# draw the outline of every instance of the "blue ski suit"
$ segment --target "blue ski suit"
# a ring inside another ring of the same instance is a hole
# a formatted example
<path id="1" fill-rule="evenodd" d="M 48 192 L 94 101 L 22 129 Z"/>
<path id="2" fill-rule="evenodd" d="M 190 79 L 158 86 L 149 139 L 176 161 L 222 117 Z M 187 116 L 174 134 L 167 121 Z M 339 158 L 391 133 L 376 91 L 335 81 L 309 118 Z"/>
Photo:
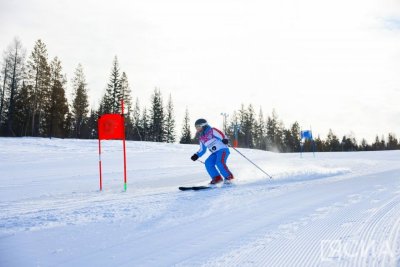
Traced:
<path id="1" fill-rule="evenodd" d="M 233 176 L 226 164 L 228 157 L 230 153 L 228 146 L 221 141 L 226 138 L 224 134 L 220 131 L 207 125 L 199 135 L 200 146 L 200 150 L 196 154 L 200 157 L 206 153 L 207 149 L 210 151 L 211 155 L 206 159 L 205 163 L 206 169 L 211 178 L 215 178 L 221 174 L 225 179 L 228 178 L 228 179 L 233 178 Z"/>

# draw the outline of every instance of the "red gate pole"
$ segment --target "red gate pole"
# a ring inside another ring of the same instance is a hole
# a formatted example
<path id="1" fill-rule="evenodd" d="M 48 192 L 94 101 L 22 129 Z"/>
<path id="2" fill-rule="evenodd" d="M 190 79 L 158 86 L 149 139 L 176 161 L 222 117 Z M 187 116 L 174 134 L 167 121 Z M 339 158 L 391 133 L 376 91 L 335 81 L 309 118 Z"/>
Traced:
<path id="1" fill-rule="evenodd" d="M 102 169 L 101 154 L 101 144 L 100 137 L 98 141 L 99 143 L 99 164 L 100 180 L 100 191 L 102 191 Z"/>
<path id="2" fill-rule="evenodd" d="M 126 166 L 126 153 L 125 138 L 123 140 L 123 145 L 124 161 L 124 189 L 126 192 L 127 188 L 127 181 Z"/>
<path id="3" fill-rule="evenodd" d="M 123 147 L 124 165 L 124 191 L 128 190 L 127 189 L 127 182 L 126 165 L 126 144 L 125 132 L 124 115 L 124 102 L 122 98 L 121 103 L 122 110 L 121 111 L 123 119 Z"/>

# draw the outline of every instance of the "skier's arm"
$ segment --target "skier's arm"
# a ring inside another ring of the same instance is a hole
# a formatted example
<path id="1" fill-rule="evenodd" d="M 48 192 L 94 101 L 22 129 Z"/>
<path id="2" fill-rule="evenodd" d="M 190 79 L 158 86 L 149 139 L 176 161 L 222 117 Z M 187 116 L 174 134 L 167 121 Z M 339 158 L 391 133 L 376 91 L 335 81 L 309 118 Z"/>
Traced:
<path id="1" fill-rule="evenodd" d="M 201 142 L 200 143 L 200 148 L 198 152 L 195 153 L 199 156 L 197 157 L 199 157 L 203 156 L 206 152 L 207 150 L 206 146 Z"/>
<path id="2" fill-rule="evenodd" d="M 215 128 L 213 128 L 213 136 L 217 139 L 221 141 L 224 139 L 228 139 L 227 138 L 223 132 Z"/>
<path id="3" fill-rule="evenodd" d="M 213 136 L 217 139 L 221 141 L 222 141 L 223 144 L 228 145 L 229 141 L 223 132 L 215 128 L 213 128 Z"/>
<path id="4" fill-rule="evenodd" d="M 216 139 L 221 140 L 226 138 L 224 133 L 221 131 L 215 128 L 211 129 L 213 130 L 213 135 Z"/>

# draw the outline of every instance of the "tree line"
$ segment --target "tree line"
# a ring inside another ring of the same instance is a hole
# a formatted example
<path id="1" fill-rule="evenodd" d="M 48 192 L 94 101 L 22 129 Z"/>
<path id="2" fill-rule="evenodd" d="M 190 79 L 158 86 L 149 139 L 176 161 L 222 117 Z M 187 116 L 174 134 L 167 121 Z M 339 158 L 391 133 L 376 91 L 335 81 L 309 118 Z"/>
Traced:
<path id="1" fill-rule="evenodd" d="M 75 70 L 73 77 L 69 83 L 72 89 L 72 96 L 68 99 L 66 92 L 68 82 L 62 67 L 61 61 L 57 56 L 50 60 L 45 43 L 40 39 L 36 41 L 30 54 L 26 58 L 26 51 L 16 37 L 3 53 L 0 77 L 0 136 L 24 136 L 70 138 L 97 138 L 97 120 L 100 115 L 108 113 L 121 113 L 121 98 L 125 104 L 126 139 L 131 140 L 190 144 L 197 143 L 196 136 L 192 135 L 189 111 L 187 107 L 178 139 L 172 95 L 165 101 L 160 89 L 156 87 L 150 98 L 150 106 L 141 107 L 138 97 L 133 104 L 131 89 L 126 72 L 121 71 L 117 56 L 113 60 L 105 92 L 97 109 L 89 108 L 88 89 L 83 66 L 79 63 Z M 239 147 L 242 147 L 281 152 L 298 152 L 300 148 L 300 127 L 298 121 L 286 128 L 274 110 L 270 116 L 265 117 L 261 108 L 257 115 L 251 103 L 247 108 L 243 105 L 229 117 L 229 120 L 224 120 L 224 130 L 231 140 L 237 140 Z M 371 145 L 363 138 L 359 144 L 353 136 L 344 136 L 340 139 L 330 130 L 326 139 L 316 138 L 313 144 L 308 139 L 304 144 L 305 150 L 311 150 L 311 146 L 315 144 L 316 151 L 359 151 L 400 149 L 399 142 L 394 133 L 389 133 L 387 138 L 377 136 L 375 142 Z"/>
<path id="2" fill-rule="evenodd" d="M 237 140 L 239 147 L 243 147 L 250 148 L 287 153 L 288 152 L 299 152 L 302 144 L 304 151 L 312 151 L 314 147 L 316 151 L 323 152 L 350 151 L 365 151 L 388 150 L 395 150 L 400 149 L 400 144 L 394 133 L 389 133 L 387 138 L 376 136 L 374 143 L 369 144 L 364 137 L 359 143 L 353 135 L 346 135 L 340 138 L 330 129 L 326 138 L 324 139 L 319 136 L 313 138 L 313 140 L 301 140 L 301 127 L 297 121 L 286 128 L 282 120 L 280 120 L 275 110 L 273 110 L 271 115 L 266 117 L 261 108 L 257 114 L 255 111 L 253 105 L 249 104 L 246 108 L 243 104 L 239 110 L 234 111 L 230 119 L 225 121 L 223 128 L 231 140 Z"/>
<path id="3" fill-rule="evenodd" d="M 133 106 L 132 101 L 132 94 L 127 74 L 121 70 L 116 56 L 113 61 L 105 92 L 97 109 L 89 109 L 88 88 L 83 67 L 79 63 L 69 84 L 72 88 L 72 99 L 68 100 L 66 92 L 68 82 L 63 71 L 61 60 L 56 56 L 50 61 L 45 43 L 40 39 L 36 41 L 34 47 L 26 59 L 26 51 L 16 37 L 3 53 L 0 77 L 2 83 L 0 87 L 0 136 L 23 136 L 67 138 L 97 138 L 97 120 L 100 115 L 108 113 L 121 113 L 121 99 L 125 100 L 126 136 L 128 140 L 139 140 L 144 141 L 167 142 L 176 142 L 174 109 L 171 94 L 165 106 L 160 89 L 156 88 L 151 98 L 150 107 L 141 109 L 138 98 Z"/>

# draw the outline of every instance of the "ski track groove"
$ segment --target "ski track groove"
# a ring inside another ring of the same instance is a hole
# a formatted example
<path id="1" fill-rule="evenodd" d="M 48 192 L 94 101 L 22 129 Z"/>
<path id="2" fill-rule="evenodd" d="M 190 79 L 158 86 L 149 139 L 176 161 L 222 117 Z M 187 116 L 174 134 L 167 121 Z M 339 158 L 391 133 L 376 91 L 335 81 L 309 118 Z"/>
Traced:
<path id="1" fill-rule="evenodd" d="M 268 262 L 272 266 L 278 266 L 282 262 L 287 262 L 288 266 L 313 266 L 314 264 L 319 265 L 315 260 L 319 258 L 313 254 L 318 254 L 320 245 L 318 241 L 320 241 L 322 237 L 330 236 L 335 238 L 340 235 L 339 231 L 333 233 L 329 232 L 339 223 L 337 222 L 347 218 L 334 217 L 333 220 L 327 220 L 326 216 L 327 216 L 340 211 L 337 203 L 335 203 L 331 206 L 326 206 L 316 209 L 315 212 L 306 217 L 302 218 L 297 222 L 292 222 L 296 227 L 293 229 L 291 238 L 287 238 L 282 241 L 279 249 L 275 249 L 275 254 L 271 255 Z M 298 250 L 298 243 L 309 244 L 307 250 L 310 253 L 296 254 L 297 253 L 292 254 L 291 261 L 288 261 L 287 256 L 283 251 L 289 251 L 294 252 Z M 289 241 L 294 238 L 295 240 L 297 232 L 313 233 L 312 229 L 314 228 L 317 223 L 320 230 L 311 235 L 303 234 L 300 239 L 293 241 Z M 267 256 L 263 257 L 267 259 Z M 322 222 L 322 226 L 320 226 Z"/>
<path id="2" fill-rule="evenodd" d="M 317 208 L 314 213 L 291 223 L 282 223 L 276 232 L 268 233 L 261 238 L 235 249 L 234 253 L 229 253 L 213 261 L 208 261 L 204 266 L 245 266 L 249 265 L 278 266 L 283 262 L 290 266 L 316 266 L 338 264 L 352 266 L 364 266 L 370 264 L 369 258 L 365 259 L 362 255 L 355 259 L 349 259 L 341 258 L 331 261 L 321 262 L 321 245 L 321 240 L 345 240 L 353 237 L 355 232 L 360 231 L 359 239 L 363 240 L 367 239 L 381 241 L 378 237 L 382 236 L 382 229 L 386 228 L 387 236 L 392 240 L 390 243 L 391 247 L 396 249 L 396 256 L 399 257 L 399 251 L 400 219 L 390 221 L 390 218 L 396 218 L 396 214 L 400 214 L 400 205 L 399 200 L 400 196 L 396 196 L 390 199 L 387 203 L 383 205 L 366 219 L 363 213 L 370 212 L 369 209 L 359 212 L 358 208 L 363 207 L 368 200 L 372 204 L 380 203 L 372 201 L 382 197 L 387 193 L 387 189 L 381 187 L 374 190 L 370 188 L 366 190 L 356 193 L 348 194 L 346 202 L 334 202 L 330 205 Z M 300 244 L 312 244 L 307 246 L 308 253 L 300 254 L 294 254 L 290 259 L 283 251 L 288 251 L 295 252 L 298 248 L 295 242 L 290 241 L 291 238 L 295 238 L 300 235 L 296 232 L 313 233 L 312 236 L 304 234 L 302 239 L 296 240 Z M 280 242 L 275 242 L 274 236 L 284 236 L 284 238 L 279 238 Z M 267 251 L 270 243 L 274 243 L 272 251 Z M 376 266 L 387 266 L 380 264 L 376 264 Z M 313 232 L 313 228 L 320 229 Z M 398 191 L 394 191 L 393 194 L 398 194 Z M 262 229 L 257 230 L 262 234 Z M 235 257 L 236 252 L 240 257 Z M 391 261 L 396 260 L 392 258 Z"/>
<path id="3" fill-rule="evenodd" d="M 15 233 L 20 231 L 45 229 L 57 226 L 79 223 L 88 223 L 111 218 L 118 219 L 145 214 L 144 218 L 137 219 L 146 219 L 146 216 L 155 216 L 155 214 L 140 212 L 140 207 L 146 207 L 152 209 L 158 209 L 167 206 L 172 201 L 168 193 L 148 194 L 145 199 L 139 196 L 125 195 L 110 195 L 106 197 L 95 194 L 91 196 L 93 198 L 89 200 L 87 196 L 76 196 L 76 199 L 67 198 L 63 196 L 43 198 L 11 203 L 7 203 L 0 205 L 2 212 L 0 216 L 0 225 L 2 229 L 0 233 L 2 232 L 6 234 Z"/>
<path id="4" fill-rule="evenodd" d="M 363 224 L 364 225 L 356 234 L 361 238 L 359 239 L 370 242 L 382 241 L 377 243 L 388 242 L 387 238 L 392 237 L 391 232 L 399 232 L 399 226 L 390 222 L 394 221 L 390 219 L 396 214 L 400 214 L 400 206 L 399 204 L 400 196 L 395 196 L 378 208 L 378 210 L 373 213 L 367 218 Z M 373 258 L 371 259 L 367 258 L 366 263 L 364 257 L 358 257 L 356 260 L 356 265 L 359 266 L 365 265 L 374 266 L 389 266 L 390 262 L 386 262 L 382 265 Z M 394 242 L 390 242 L 389 247 L 393 249 L 396 244 Z"/>
<path id="5" fill-rule="evenodd" d="M 390 211 L 396 208 L 396 201 L 400 197 L 396 196 L 388 202 L 382 205 L 381 201 L 375 201 L 384 190 L 377 188 L 375 194 L 371 194 L 367 199 L 362 199 L 361 195 L 366 195 L 365 192 L 349 194 L 345 195 L 346 202 L 337 202 L 337 197 L 323 203 L 331 202 L 331 205 L 321 205 L 315 208 L 314 212 L 305 217 L 292 221 L 284 221 L 276 227 L 276 231 L 265 231 L 270 227 L 259 225 L 253 222 L 249 224 L 251 230 L 246 232 L 247 237 L 245 241 L 251 244 L 249 248 L 249 256 L 241 254 L 237 261 L 222 260 L 205 263 L 196 259 L 197 255 L 192 255 L 185 258 L 177 266 L 201 265 L 248 266 L 255 264 L 266 264 L 270 266 L 279 266 L 280 263 L 285 262 L 291 266 L 308 266 L 319 265 L 316 255 L 320 249 L 318 241 L 323 237 L 338 240 L 343 238 L 343 227 L 331 232 L 337 225 L 354 226 L 359 224 L 362 219 L 367 226 L 359 235 L 366 237 L 373 240 L 375 233 L 379 233 L 380 220 L 384 222 L 391 215 Z M 199 205 L 206 204 L 211 210 L 213 205 L 217 205 L 232 196 L 245 198 L 249 194 L 257 194 L 262 196 L 256 201 L 252 200 L 245 203 L 248 214 L 244 213 L 240 222 L 246 222 L 245 217 L 251 215 L 251 210 L 262 202 L 268 202 L 271 198 L 291 192 L 291 188 L 285 186 L 277 187 L 255 186 L 235 188 L 218 189 L 207 192 L 192 192 L 176 194 L 171 201 L 171 194 L 154 194 L 146 197 L 146 207 L 157 205 L 157 203 L 174 203 L 168 209 L 178 211 L 177 215 L 179 223 L 191 224 L 193 216 L 185 223 L 182 219 L 186 214 L 181 200 L 191 201 Z M 281 251 L 296 251 L 297 243 L 289 241 L 297 237 L 299 230 L 311 234 L 315 223 L 320 223 L 321 220 L 326 221 L 327 216 L 345 209 L 354 209 L 364 201 L 369 201 L 376 204 L 381 204 L 367 219 L 361 217 L 357 219 L 357 213 L 344 214 L 326 222 L 322 226 L 318 226 L 320 231 L 311 236 L 304 235 L 298 242 L 311 244 L 308 248 L 309 253 L 295 254 L 290 258 Z M 85 214 L 90 211 L 81 206 L 88 204 L 87 200 L 78 199 L 64 203 L 62 198 L 52 203 L 44 210 L 42 203 L 37 203 L 38 208 L 32 212 L 32 207 L 18 207 L 12 212 L 31 215 L 27 220 L 40 214 L 66 212 L 65 218 L 69 217 L 69 211 Z M 99 209 L 112 208 L 126 202 L 130 196 L 116 197 L 111 196 L 105 200 L 94 199 L 90 201 L 91 205 L 90 210 L 94 208 Z M 158 251 L 132 260 L 139 260 L 143 263 L 154 264 Z M 395 240 L 399 236 L 400 226 L 390 228 L 388 235 Z M 233 239 L 232 250 L 239 250 L 243 248 L 243 240 Z M 272 254 L 265 251 L 269 244 L 277 240 L 282 240 L 276 245 Z M 129 206 L 137 206 L 141 201 L 141 197 L 130 199 Z M 207 221 L 208 213 L 204 212 L 196 217 Z M 160 219 L 161 215 L 150 219 L 149 223 L 156 224 Z M 221 212 L 221 216 L 227 216 L 232 212 L 230 208 Z M 179 244 L 167 248 L 171 252 L 179 250 Z M 356 266 L 361 266 L 367 263 L 361 258 L 357 260 Z M 219 230 L 208 230 L 211 235 L 218 236 Z M 203 239 L 190 245 L 196 246 L 207 241 Z M 282 201 L 278 209 L 291 204 Z M 124 242 L 112 245 L 119 248 Z M 213 202 L 206 199 L 211 197 L 216 197 Z M 117 212 L 113 209 L 107 211 L 103 212 Z M 350 262 L 348 266 L 352 266 L 354 262 Z M 265 235 L 260 239 L 260 233 Z M 256 262 L 250 258 L 257 258 Z M 48 201 L 40 199 L 39 202 Z M 128 267 L 130 261 L 125 263 Z M 215 257 L 220 256 L 216 252 Z M 273 194 L 262 194 L 268 192 Z M 252 235 L 256 241 L 252 240 Z M 295 190 L 300 189 L 296 186 Z M 86 256 L 92 256 L 96 253 Z"/>
<path id="6" fill-rule="evenodd" d="M 312 215 L 308 218 L 303 218 L 298 221 L 285 222 L 285 223 L 277 225 L 278 230 L 274 232 L 268 232 L 264 235 L 263 239 L 267 239 L 268 243 L 275 240 L 275 239 L 282 238 L 282 235 L 286 239 L 291 239 L 294 235 L 297 229 L 301 228 L 303 226 L 309 224 L 307 222 L 315 219 Z M 278 258 L 278 263 L 280 260 L 280 256 L 282 256 L 280 251 L 285 248 L 286 244 L 282 243 L 278 245 L 277 250 L 274 250 L 273 254 L 269 255 L 266 254 L 264 255 L 257 254 L 257 258 L 261 259 L 266 258 L 264 259 L 270 258 L 268 259 L 274 258 Z M 255 240 L 255 246 L 250 247 L 250 249 L 258 249 L 258 247 L 264 248 L 265 244 L 262 239 Z M 237 262 L 233 261 L 226 264 L 221 265 L 234 266 L 243 266 L 243 262 Z M 268 228 L 268 225 L 260 228 L 256 228 L 252 231 L 259 234 L 267 231 L 262 228 Z M 244 261 L 252 263 L 252 260 L 248 259 L 245 257 L 241 257 L 241 261 Z M 270 260 L 264 263 L 270 266 L 271 262 Z M 282 207 L 288 205 L 288 203 L 284 203 Z M 209 262 L 210 265 L 213 266 L 213 264 Z M 280 207 L 274 207 L 279 208 Z M 243 259 L 246 258 L 246 260 Z"/>

